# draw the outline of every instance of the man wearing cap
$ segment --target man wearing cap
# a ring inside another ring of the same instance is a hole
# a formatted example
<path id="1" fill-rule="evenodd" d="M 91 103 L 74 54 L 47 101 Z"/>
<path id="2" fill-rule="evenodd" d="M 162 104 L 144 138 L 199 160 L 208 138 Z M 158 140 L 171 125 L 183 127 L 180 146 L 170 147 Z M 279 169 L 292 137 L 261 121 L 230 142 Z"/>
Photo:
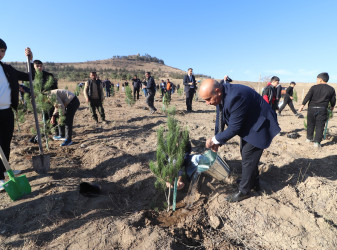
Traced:
<path id="1" fill-rule="evenodd" d="M 216 106 L 216 113 L 215 136 L 206 140 L 206 148 L 210 148 L 217 153 L 219 147 L 238 134 L 241 138 L 240 151 L 242 158 L 242 174 L 238 192 L 227 197 L 228 202 L 237 202 L 249 197 L 251 189 L 259 190 L 259 177 L 258 164 L 264 149 L 268 148 L 271 143 L 273 138 L 280 132 L 280 128 L 278 124 L 276 114 L 257 92 L 247 86 L 236 84 L 231 84 L 228 82 L 219 83 L 212 79 L 205 79 L 200 86 L 199 96 L 206 101 L 206 104 Z M 225 124 L 228 127 L 224 130 Z"/>
<path id="2" fill-rule="evenodd" d="M 18 106 L 19 96 L 19 80 L 28 81 L 30 76 L 26 73 L 18 71 L 11 66 L 3 63 L 2 60 L 6 54 L 7 46 L 5 42 L 0 38 L 0 145 L 8 161 L 9 160 L 10 152 L 10 145 L 14 130 L 14 115 L 12 109 L 16 110 Z M 3 176 L 6 170 L 1 160 L 0 162 L 0 191 L 4 189 L 3 186 L 5 177 Z M 25 54 L 31 61 L 33 58 L 33 54 L 28 46 L 25 50 Z M 33 69 L 33 78 L 36 72 Z"/>

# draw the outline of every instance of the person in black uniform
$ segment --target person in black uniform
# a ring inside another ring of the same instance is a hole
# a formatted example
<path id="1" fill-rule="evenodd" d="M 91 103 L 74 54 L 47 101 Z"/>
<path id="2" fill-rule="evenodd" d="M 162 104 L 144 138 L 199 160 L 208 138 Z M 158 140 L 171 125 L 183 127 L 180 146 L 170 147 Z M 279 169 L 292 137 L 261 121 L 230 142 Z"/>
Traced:
<path id="1" fill-rule="evenodd" d="M 286 93 L 284 98 L 283 103 L 279 109 L 278 114 L 280 117 L 281 115 L 281 113 L 286 106 L 287 105 L 289 106 L 293 113 L 297 116 L 299 115 L 294 107 L 293 102 L 293 90 L 296 84 L 295 82 L 290 82 L 290 86 L 286 89 Z"/>
<path id="2" fill-rule="evenodd" d="M 314 147 L 319 147 L 323 136 L 324 127 L 328 117 L 328 108 L 330 103 L 330 109 L 332 112 L 336 103 L 336 94 L 334 88 L 327 84 L 329 77 L 328 73 L 324 72 L 325 73 L 320 73 L 317 77 L 317 84 L 311 87 L 304 99 L 299 110 L 300 113 L 302 111 L 307 102 L 309 102 L 308 106 L 307 119 L 307 142 L 314 142 Z M 313 136 L 315 131 L 315 138 Z"/>

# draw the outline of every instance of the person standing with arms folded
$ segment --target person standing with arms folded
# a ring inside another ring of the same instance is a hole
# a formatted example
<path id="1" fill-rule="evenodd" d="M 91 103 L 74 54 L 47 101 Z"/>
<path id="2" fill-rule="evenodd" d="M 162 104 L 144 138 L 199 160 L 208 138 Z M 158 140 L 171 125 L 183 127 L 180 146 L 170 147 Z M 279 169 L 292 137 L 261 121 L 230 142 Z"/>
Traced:
<path id="1" fill-rule="evenodd" d="M 187 112 L 192 112 L 192 104 L 194 93 L 195 95 L 196 83 L 195 77 L 193 74 L 193 69 L 191 68 L 188 69 L 188 74 L 184 76 L 183 83 L 185 87 L 184 88 L 185 93 L 186 97 L 186 104 Z"/>
<path id="2" fill-rule="evenodd" d="M 304 99 L 299 110 L 300 113 L 302 111 L 307 102 L 309 102 L 308 106 L 307 119 L 307 142 L 314 142 L 314 147 L 321 147 L 321 141 L 322 141 L 325 124 L 328 118 L 328 112 L 327 110 L 330 103 L 330 109 L 332 112 L 336 103 L 336 94 L 334 88 L 327 84 L 329 77 L 328 73 L 324 72 L 318 75 L 316 80 L 317 84 L 311 87 Z M 315 137 L 313 136 L 315 131 Z"/>
<path id="3" fill-rule="evenodd" d="M 22 72 L 18 71 L 11 66 L 3 63 L 2 60 L 6 54 L 7 46 L 5 42 L 0 38 L 0 145 L 8 161 L 9 161 L 10 151 L 10 146 L 13 135 L 14 129 L 14 115 L 12 109 L 17 110 L 19 99 L 19 80 L 25 81 L 29 81 L 29 74 Z M 3 184 L 5 183 L 5 178 L 4 174 L 6 170 L 1 160 L 0 163 L 0 191 L 4 190 Z M 25 54 L 31 62 L 33 58 L 33 54 L 30 48 L 25 48 Z M 34 78 L 35 72 L 34 68 L 32 63 L 32 67 L 33 71 L 32 74 Z M 19 174 L 21 171 L 14 171 L 14 174 Z"/>

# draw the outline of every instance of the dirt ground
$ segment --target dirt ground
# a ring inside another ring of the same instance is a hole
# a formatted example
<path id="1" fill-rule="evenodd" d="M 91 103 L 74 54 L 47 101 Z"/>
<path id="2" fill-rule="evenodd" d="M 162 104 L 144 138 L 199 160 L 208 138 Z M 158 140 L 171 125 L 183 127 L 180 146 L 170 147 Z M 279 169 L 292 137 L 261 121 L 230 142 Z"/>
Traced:
<path id="1" fill-rule="evenodd" d="M 0 192 L 0 249 L 177 249 L 337 249 L 337 154 L 337 117 L 329 121 L 329 133 L 320 150 L 305 142 L 306 134 L 303 123 L 304 119 L 297 119 L 287 107 L 279 121 L 282 131 L 274 140 L 272 144 L 262 155 L 260 166 L 262 191 L 237 204 L 227 203 L 224 197 L 237 189 L 235 180 L 240 174 L 239 138 L 235 137 L 220 149 L 220 154 L 232 168 L 233 174 L 223 184 L 205 175 L 201 176 L 198 187 L 198 198 L 190 211 L 184 208 L 188 184 L 178 195 L 177 211 L 168 213 L 162 210 L 163 194 L 154 189 L 155 179 L 148 166 L 149 161 L 155 159 L 156 145 L 156 130 L 166 122 L 166 116 L 160 111 L 162 104 L 157 92 L 155 105 L 159 111 L 151 116 L 146 108 L 144 95 L 133 107 L 126 106 L 124 93 L 118 91 L 115 96 L 106 99 L 104 105 L 106 116 L 110 123 L 99 129 L 93 128 L 94 123 L 84 98 L 80 96 L 81 105 L 75 116 L 73 146 L 59 147 L 60 141 L 50 141 L 51 168 L 48 174 L 38 175 L 33 171 L 31 157 L 38 154 L 38 145 L 29 143 L 33 121 L 32 114 L 28 115 L 21 132 L 15 131 L 13 140 L 10 162 L 12 168 L 21 170 L 27 176 L 33 192 L 14 203 L 5 192 Z M 215 107 L 207 106 L 200 100 L 193 103 L 194 113 L 185 113 L 184 97 L 174 93 L 172 103 L 177 109 L 177 118 L 183 126 L 188 126 L 194 153 L 203 153 L 206 139 L 214 134 Z M 98 197 L 86 197 L 79 194 L 79 184 L 84 181 L 100 184 L 102 192 Z M 296 87 L 301 100 L 303 87 L 307 92 L 309 85 Z M 295 131 L 301 136 L 296 139 L 287 137 Z M 299 109 L 300 101 L 294 106 Z"/>

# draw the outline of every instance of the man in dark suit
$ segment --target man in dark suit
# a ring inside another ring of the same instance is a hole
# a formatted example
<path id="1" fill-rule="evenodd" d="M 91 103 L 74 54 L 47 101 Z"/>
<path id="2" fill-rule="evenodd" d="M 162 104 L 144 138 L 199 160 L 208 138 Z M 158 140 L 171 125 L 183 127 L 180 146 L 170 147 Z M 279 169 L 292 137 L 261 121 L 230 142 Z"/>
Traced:
<path id="1" fill-rule="evenodd" d="M 12 138 L 14 130 L 14 115 L 12 109 L 17 110 L 19 98 L 19 85 L 18 80 L 28 81 L 30 76 L 26 73 L 18 71 L 11 66 L 1 62 L 6 53 L 7 47 L 6 43 L 0 38 L 0 145 L 8 161 L 9 160 L 10 152 L 10 145 Z M 0 191 L 3 190 L 4 178 L 5 180 L 4 173 L 6 170 L 1 160 L 0 162 Z M 26 47 L 25 52 L 26 56 L 28 56 L 32 61 L 33 55 L 30 49 Z M 33 77 L 35 72 L 33 69 Z"/>
<path id="2" fill-rule="evenodd" d="M 185 85 L 184 89 L 186 97 L 186 102 L 187 112 L 192 112 L 192 105 L 193 97 L 195 92 L 196 86 L 196 81 L 194 75 L 191 73 L 193 73 L 193 69 L 191 68 L 188 69 L 188 74 L 184 76 L 183 84 Z"/>
<path id="3" fill-rule="evenodd" d="M 237 135 L 241 137 L 241 141 L 240 150 L 242 158 L 242 175 L 239 187 L 239 191 L 231 195 L 226 199 L 230 202 L 237 202 L 249 197 L 249 194 L 252 188 L 259 189 L 259 179 L 258 164 L 264 149 L 268 147 L 271 143 L 273 138 L 280 132 L 280 128 L 278 124 L 276 114 L 271 108 L 263 99 L 259 94 L 249 87 L 237 84 L 231 84 L 228 82 L 219 83 L 212 79 L 205 79 L 201 85 L 199 94 L 201 98 L 205 100 L 207 104 L 216 106 L 216 112 L 215 136 L 206 141 L 206 148 L 209 148 L 216 152 L 218 148 L 232 138 Z M 228 127 L 224 130 L 225 123 Z"/>
<path id="4" fill-rule="evenodd" d="M 154 98 L 156 90 L 156 85 L 154 80 L 150 72 L 146 72 L 145 74 L 145 78 L 146 78 L 143 82 L 144 85 L 146 86 L 147 94 L 146 102 L 150 110 L 150 114 L 152 114 L 158 110 L 154 107 Z"/>

